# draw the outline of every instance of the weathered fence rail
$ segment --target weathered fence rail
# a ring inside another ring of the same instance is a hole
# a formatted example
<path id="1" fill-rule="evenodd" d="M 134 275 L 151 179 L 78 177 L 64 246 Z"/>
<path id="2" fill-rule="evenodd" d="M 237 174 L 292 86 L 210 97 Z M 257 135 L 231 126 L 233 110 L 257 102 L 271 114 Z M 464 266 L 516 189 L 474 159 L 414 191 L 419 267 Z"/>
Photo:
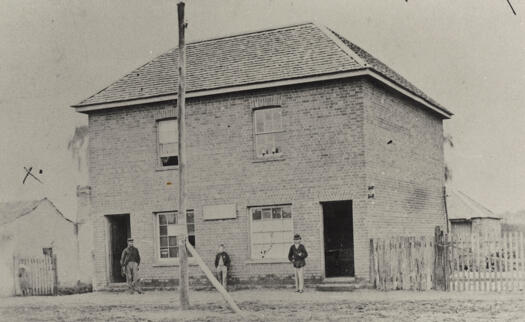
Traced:
<path id="1" fill-rule="evenodd" d="M 57 293 L 57 265 L 56 256 L 45 256 L 43 257 L 14 257 L 15 287 L 17 295 L 29 296 L 30 295 L 52 295 Z"/>
<path id="2" fill-rule="evenodd" d="M 433 261 L 434 259 L 434 242 L 432 238 L 422 237 L 397 237 L 389 239 L 371 239 L 370 244 L 370 254 L 371 262 L 370 277 L 377 289 L 386 290 L 428 290 L 432 288 Z"/>
<path id="3" fill-rule="evenodd" d="M 476 234 L 472 234 L 469 240 L 461 239 L 448 235 L 437 229 L 434 237 L 393 237 L 388 239 L 376 238 L 370 240 L 370 279 L 376 288 L 382 290 L 427 290 L 431 289 L 455 291 L 513 291 L 525 289 L 525 242 L 523 233 L 513 232 Z"/>

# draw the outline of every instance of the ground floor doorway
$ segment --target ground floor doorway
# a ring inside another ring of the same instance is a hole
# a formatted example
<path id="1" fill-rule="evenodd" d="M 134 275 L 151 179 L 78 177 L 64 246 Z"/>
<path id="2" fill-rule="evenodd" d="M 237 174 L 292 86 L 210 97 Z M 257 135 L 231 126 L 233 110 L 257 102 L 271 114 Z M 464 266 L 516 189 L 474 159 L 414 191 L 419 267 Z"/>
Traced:
<path id="1" fill-rule="evenodd" d="M 109 234 L 108 246 L 109 252 L 108 257 L 109 263 L 108 267 L 109 271 L 110 283 L 116 283 L 125 282 L 125 277 L 121 275 L 120 259 L 122 252 L 127 246 L 127 239 L 131 237 L 130 224 L 130 218 L 128 214 L 123 215 L 110 215 L 106 216 Z"/>
<path id="2" fill-rule="evenodd" d="M 352 277 L 355 275 L 354 260 L 353 216 L 352 200 L 344 201 L 322 202 L 323 216 L 324 238 L 325 272 L 326 277 Z"/>

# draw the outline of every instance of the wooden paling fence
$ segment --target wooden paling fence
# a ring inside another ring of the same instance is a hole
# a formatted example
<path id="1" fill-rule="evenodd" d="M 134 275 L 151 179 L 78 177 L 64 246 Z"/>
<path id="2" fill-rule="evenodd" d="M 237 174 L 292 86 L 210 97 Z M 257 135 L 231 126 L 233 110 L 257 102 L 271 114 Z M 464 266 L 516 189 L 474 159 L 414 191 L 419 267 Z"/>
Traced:
<path id="1" fill-rule="evenodd" d="M 505 232 L 501 234 L 472 234 L 470 240 L 460 240 L 450 236 L 448 243 L 450 260 L 449 258 L 450 271 L 449 289 L 455 291 L 513 291 L 525 289 L 525 243 L 523 233 L 519 232 Z"/>
<path id="2" fill-rule="evenodd" d="M 14 257 L 14 261 L 15 283 L 16 283 L 15 287 L 17 295 L 53 295 L 57 293 L 57 265 L 56 256 L 45 256 L 43 257 Z"/>
<path id="3" fill-rule="evenodd" d="M 432 281 L 434 254 L 434 239 L 426 237 L 398 237 L 389 239 L 370 239 L 370 279 L 378 290 L 428 290 L 432 288 Z"/>
<path id="4" fill-rule="evenodd" d="M 513 291 L 525 289 L 525 242 L 523 233 L 519 232 L 472 234 L 468 240 L 458 238 L 444 233 L 437 226 L 434 237 L 394 237 L 387 239 L 378 238 L 370 240 L 370 279 L 376 288 L 382 290 L 427 290 L 431 289 L 453 291 Z"/>

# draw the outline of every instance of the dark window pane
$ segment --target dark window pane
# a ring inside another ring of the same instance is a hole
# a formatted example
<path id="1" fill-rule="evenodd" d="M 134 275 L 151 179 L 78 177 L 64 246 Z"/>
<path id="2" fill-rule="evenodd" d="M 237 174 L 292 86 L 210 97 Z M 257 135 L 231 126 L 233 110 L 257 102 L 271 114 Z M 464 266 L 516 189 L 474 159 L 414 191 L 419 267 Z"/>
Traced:
<path id="1" fill-rule="evenodd" d="M 166 214 L 167 224 L 175 224 L 177 223 L 177 219 L 176 212 L 171 212 L 173 213 L 168 213 Z"/>
<path id="2" fill-rule="evenodd" d="M 158 215 L 159 217 L 159 225 L 165 225 L 166 223 L 166 218 L 164 214 L 160 214 Z"/>
<path id="3" fill-rule="evenodd" d="M 291 206 L 284 206 L 282 209 L 282 218 L 291 218 Z"/>
<path id="4" fill-rule="evenodd" d="M 196 245 L 196 240 L 194 235 L 189 235 L 188 237 L 188 241 L 189 241 L 191 245 L 195 247 Z"/>
<path id="5" fill-rule="evenodd" d="M 178 255 L 178 247 L 170 247 L 169 250 L 169 256 L 170 258 L 177 257 Z"/>
<path id="6" fill-rule="evenodd" d="M 163 258 L 168 258 L 169 253 L 167 248 L 161 248 L 160 251 L 160 257 Z"/>
<path id="7" fill-rule="evenodd" d="M 192 211 L 187 211 L 187 223 L 194 223 L 194 212 Z"/>
<path id="8" fill-rule="evenodd" d="M 263 219 L 270 219 L 272 214 L 271 213 L 271 208 L 266 208 L 262 210 L 262 215 Z"/>
<path id="9" fill-rule="evenodd" d="M 275 219 L 280 219 L 281 217 L 281 208 L 273 208 L 272 211 L 272 218 Z"/>
<path id="10" fill-rule="evenodd" d="M 168 238 L 166 237 L 160 237 L 160 247 L 167 247 L 168 245 Z"/>
<path id="11" fill-rule="evenodd" d="M 261 218 L 261 211 L 259 209 L 255 209 L 254 211 L 253 209 L 253 220 L 260 220 Z"/>
<path id="12" fill-rule="evenodd" d="M 178 156 L 170 156 L 166 157 L 162 157 L 160 158 L 161 160 L 162 166 L 174 166 L 178 165 Z"/>
<path id="13" fill-rule="evenodd" d="M 177 237 L 173 236 L 169 236 L 169 245 L 170 247 L 175 246 L 177 246 Z"/>
<path id="14" fill-rule="evenodd" d="M 162 236 L 166 236 L 167 234 L 167 226 L 160 226 L 159 229 L 159 235 Z"/>
<path id="15" fill-rule="evenodd" d="M 189 234 L 194 234 L 195 232 L 195 225 L 193 224 L 187 224 L 188 235 Z"/>

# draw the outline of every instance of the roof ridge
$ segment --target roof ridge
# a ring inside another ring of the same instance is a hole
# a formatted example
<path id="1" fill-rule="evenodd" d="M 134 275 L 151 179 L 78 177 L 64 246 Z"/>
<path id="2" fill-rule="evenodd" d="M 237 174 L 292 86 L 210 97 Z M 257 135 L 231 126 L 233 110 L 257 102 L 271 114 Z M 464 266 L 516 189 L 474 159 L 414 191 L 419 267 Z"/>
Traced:
<path id="1" fill-rule="evenodd" d="M 307 25 L 311 25 L 318 26 L 315 22 L 309 21 L 299 23 L 289 24 L 281 26 L 256 30 L 245 32 L 237 33 L 216 38 L 212 38 L 204 39 L 193 41 L 186 43 L 187 46 L 203 43 L 210 42 L 227 39 L 241 37 L 261 33 L 269 32 L 277 30 L 284 30 L 289 29 L 300 26 Z M 93 94 L 81 100 L 79 104 L 72 105 L 73 107 L 87 101 L 97 95 L 104 91 L 114 84 L 121 80 L 121 79 L 154 62 L 166 55 L 170 55 L 177 54 L 176 50 L 178 49 L 178 45 L 177 47 L 172 47 L 164 51 L 152 59 L 149 60 L 145 63 L 137 67 L 131 71 L 124 74 L 115 80 L 111 82 L 106 86 Z"/>
<path id="2" fill-rule="evenodd" d="M 361 65 L 365 68 L 369 68 L 370 67 L 367 61 L 361 57 L 341 40 L 334 31 L 329 28 L 325 26 L 320 24 L 314 23 L 314 25 L 318 28 L 344 52 L 351 58 Z"/>
<path id="3" fill-rule="evenodd" d="M 305 22 L 289 24 L 269 28 L 257 29 L 249 31 L 234 33 L 216 38 L 210 38 L 197 40 L 186 43 L 186 45 L 190 45 L 199 43 L 208 42 L 226 39 L 240 37 L 247 36 L 255 34 L 269 32 L 277 30 L 284 30 L 300 26 L 307 25 L 312 25 L 317 26 L 317 23 L 312 21 L 305 21 Z M 177 49 L 179 47 L 173 47 L 170 51 Z"/>

